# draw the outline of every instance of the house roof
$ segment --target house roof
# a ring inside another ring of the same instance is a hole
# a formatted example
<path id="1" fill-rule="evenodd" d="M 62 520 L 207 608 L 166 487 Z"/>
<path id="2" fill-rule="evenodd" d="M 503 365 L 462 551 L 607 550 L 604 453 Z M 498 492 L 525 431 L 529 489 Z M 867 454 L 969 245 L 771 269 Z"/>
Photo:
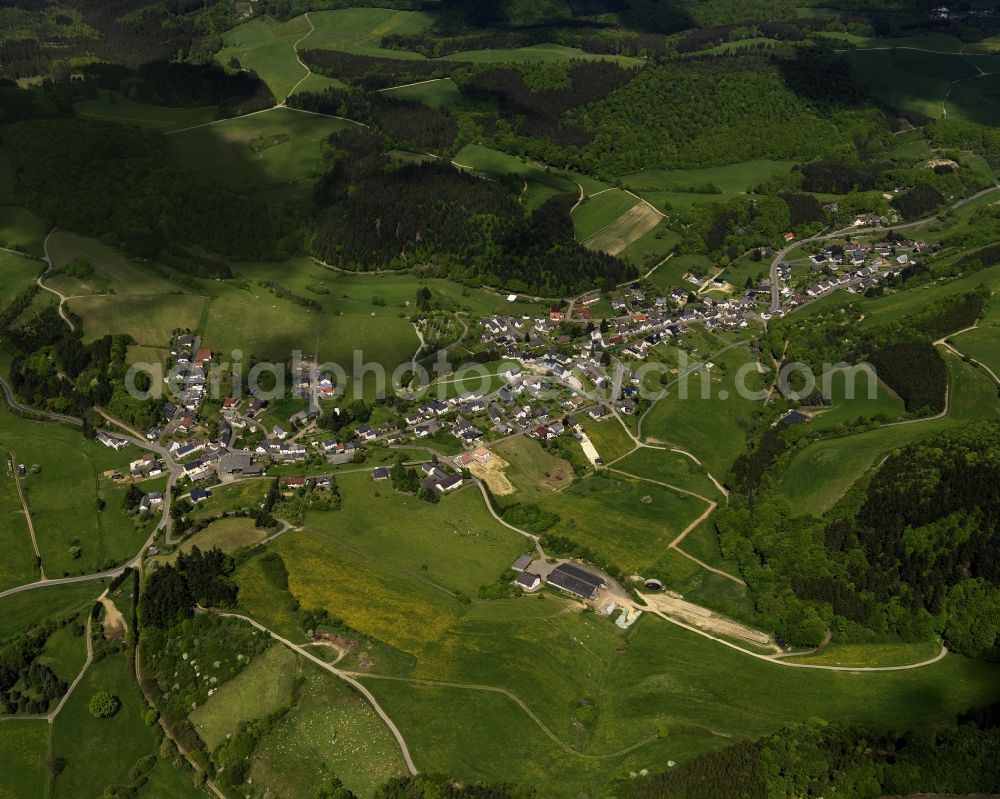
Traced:
<path id="1" fill-rule="evenodd" d="M 592 599 L 596 596 L 598 591 L 604 584 L 604 580 L 598 575 L 572 563 L 563 563 L 556 567 L 549 575 L 547 579 L 549 583 L 567 592 L 586 599 Z"/>
<path id="2" fill-rule="evenodd" d="M 533 559 L 531 555 L 523 555 L 518 557 L 511 567 L 513 571 L 524 572 L 531 563 Z"/>

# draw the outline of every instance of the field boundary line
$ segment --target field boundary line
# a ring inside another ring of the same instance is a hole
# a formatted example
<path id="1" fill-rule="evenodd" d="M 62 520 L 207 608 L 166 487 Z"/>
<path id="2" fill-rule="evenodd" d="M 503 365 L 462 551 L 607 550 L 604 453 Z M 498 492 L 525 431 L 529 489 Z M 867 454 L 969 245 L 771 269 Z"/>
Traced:
<path id="1" fill-rule="evenodd" d="M 260 109 L 244 114 L 213 120 L 208 122 L 164 132 L 164 135 L 171 135 L 211 126 L 234 120 L 256 115 L 270 112 L 278 108 L 285 107 L 280 105 L 275 105 L 264 109 Z"/>
<path id="2" fill-rule="evenodd" d="M 422 85 L 435 82 L 450 80 L 447 76 L 442 78 L 433 78 L 394 86 L 386 87 L 375 90 L 375 93 L 379 93 Z"/>

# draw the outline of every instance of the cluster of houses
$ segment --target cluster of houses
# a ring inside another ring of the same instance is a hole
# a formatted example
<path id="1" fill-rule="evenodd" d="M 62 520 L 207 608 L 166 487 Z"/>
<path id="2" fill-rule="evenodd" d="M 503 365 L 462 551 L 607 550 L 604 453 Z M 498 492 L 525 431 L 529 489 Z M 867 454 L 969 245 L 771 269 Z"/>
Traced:
<path id="1" fill-rule="evenodd" d="M 201 347 L 200 337 L 192 334 L 181 334 L 174 337 L 171 348 L 171 354 L 174 364 L 171 374 L 168 378 L 178 386 L 178 405 L 189 412 L 197 412 L 204 400 L 209 379 L 208 370 L 213 357 L 212 350 Z"/>
<path id="2" fill-rule="evenodd" d="M 815 254 L 809 257 L 810 270 L 813 274 L 824 273 L 824 277 L 811 283 L 799 292 L 786 285 L 781 289 L 781 293 L 793 307 L 807 298 L 816 298 L 837 288 L 844 288 L 853 293 L 862 293 L 918 261 L 914 258 L 926 250 L 928 245 L 924 242 L 902 239 L 894 242 L 850 242 Z M 791 280 L 791 265 L 783 262 L 779 267 L 779 274 L 783 282 Z"/>

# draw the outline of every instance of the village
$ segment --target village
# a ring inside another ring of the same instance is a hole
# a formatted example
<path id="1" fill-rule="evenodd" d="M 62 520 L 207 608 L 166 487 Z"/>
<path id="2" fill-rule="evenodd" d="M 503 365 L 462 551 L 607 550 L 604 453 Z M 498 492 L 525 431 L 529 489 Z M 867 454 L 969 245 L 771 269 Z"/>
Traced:
<path id="1" fill-rule="evenodd" d="M 610 414 L 630 416 L 641 410 L 642 363 L 664 355 L 664 342 L 683 348 L 684 337 L 698 326 L 707 331 L 737 333 L 841 288 L 861 293 L 918 266 L 927 245 L 895 235 L 876 242 L 846 241 L 801 248 L 796 257 L 777 262 L 779 309 L 770 312 L 771 284 L 765 281 L 739 291 L 718 276 L 687 276 L 701 294 L 677 289 L 662 295 L 639 281 L 607 293 L 589 292 L 536 317 L 493 315 L 480 319 L 477 346 L 494 364 L 484 379 L 475 371 L 452 392 L 441 391 L 455 372 L 440 376 L 427 387 L 403 387 L 387 404 L 389 411 L 361 420 L 341 416 L 345 388 L 308 359 L 298 363 L 291 377 L 293 401 L 274 404 L 292 411 L 281 417 L 267 400 L 231 394 L 218 401 L 213 397 L 210 371 L 217 355 L 195 334 L 179 331 L 172 341 L 169 378 L 176 396 L 164 404 L 163 424 L 146 432 L 147 440 L 163 446 L 177 466 L 177 479 L 198 502 L 210 484 L 270 475 L 277 466 L 283 483 L 322 485 L 325 476 L 316 470 L 364 462 L 366 447 L 402 448 L 446 442 L 460 454 L 424 463 L 422 485 L 442 495 L 456 489 L 489 444 L 520 434 L 546 442 L 568 435 L 577 442 L 587 464 L 597 469 L 604 462 L 580 423 L 583 415 L 597 421 Z M 128 439 L 101 430 L 97 440 L 116 450 L 128 447 Z M 141 466 L 144 476 L 162 473 L 163 461 L 147 459 Z M 387 467 L 376 467 L 371 474 L 376 481 L 388 478 Z M 596 320 L 594 310 L 598 305 L 611 313 Z M 287 473 L 297 463 L 309 476 Z M 324 425 L 331 415 L 342 418 Z M 156 497 L 143 504 L 152 508 Z"/>

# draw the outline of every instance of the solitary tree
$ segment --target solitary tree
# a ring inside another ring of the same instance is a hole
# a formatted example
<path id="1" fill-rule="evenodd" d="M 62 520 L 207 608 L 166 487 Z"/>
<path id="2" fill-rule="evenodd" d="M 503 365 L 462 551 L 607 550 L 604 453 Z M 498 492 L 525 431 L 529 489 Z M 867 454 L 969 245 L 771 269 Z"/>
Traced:
<path id="1" fill-rule="evenodd" d="M 88 706 L 89 712 L 96 718 L 109 718 L 115 714 L 120 707 L 120 699 L 105 691 L 101 691 L 92 696 Z"/>

